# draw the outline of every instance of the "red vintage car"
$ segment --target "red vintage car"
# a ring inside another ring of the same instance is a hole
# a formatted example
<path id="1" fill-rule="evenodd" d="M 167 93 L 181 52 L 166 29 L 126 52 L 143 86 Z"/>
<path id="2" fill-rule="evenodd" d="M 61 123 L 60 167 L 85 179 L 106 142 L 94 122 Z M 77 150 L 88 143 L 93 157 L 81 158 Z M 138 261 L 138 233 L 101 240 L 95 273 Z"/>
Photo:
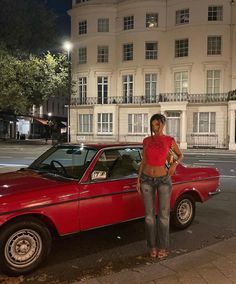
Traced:
<path id="1" fill-rule="evenodd" d="M 51 248 L 52 239 L 55 234 L 61 236 L 144 217 L 144 211 L 142 198 L 136 191 L 137 173 L 142 154 L 142 144 L 95 144 L 83 145 L 61 144 L 51 148 L 31 164 L 28 168 L 0 175 L 0 267 L 7 275 L 18 275 L 31 272 L 39 266 L 47 257 Z M 183 229 L 189 226 L 195 217 L 195 202 L 204 202 L 211 196 L 219 192 L 219 171 L 214 168 L 192 168 L 179 164 L 175 174 L 172 178 L 173 190 L 171 201 L 171 221 L 176 228 Z"/>

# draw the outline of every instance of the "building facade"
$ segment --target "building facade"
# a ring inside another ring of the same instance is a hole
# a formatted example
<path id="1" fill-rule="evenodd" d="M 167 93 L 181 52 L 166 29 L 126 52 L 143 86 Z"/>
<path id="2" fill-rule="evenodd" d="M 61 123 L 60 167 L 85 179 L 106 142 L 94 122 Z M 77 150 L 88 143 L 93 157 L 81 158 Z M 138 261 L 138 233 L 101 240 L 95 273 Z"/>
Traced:
<path id="1" fill-rule="evenodd" d="M 73 0 L 72 8 L 69 12 L 71 19 L 71 39 L 74 47 L 72 54 L 72 74 L 75 85 L 75 93 L 71 99 L 70 116 L 71 142 L 86 141 L 130 141 L 141 142 L 144 137 L 149 134 L 149 119 L 155 113 L 164 113 L 167 118 L 166 134 L 173 135 L 183 150 L 189 147 L 210 147 L 236 149 L 236 126 L 235 122 L 236 104 L 236 65 L 236 1 L 229 0 L 88 0 Z"/>

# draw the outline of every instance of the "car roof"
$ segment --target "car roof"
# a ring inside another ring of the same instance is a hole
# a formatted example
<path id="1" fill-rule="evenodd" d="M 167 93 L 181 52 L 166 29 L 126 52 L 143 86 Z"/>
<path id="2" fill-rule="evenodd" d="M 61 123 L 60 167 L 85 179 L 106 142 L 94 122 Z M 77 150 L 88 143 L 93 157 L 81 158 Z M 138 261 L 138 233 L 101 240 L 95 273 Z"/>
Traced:
<path id="1" fill-rule="evenodd" d="M 105 148 L 118 147 L 124 147 L 129 146 L 142 147 L 142 143 L 135 142 L 131 143 L 132 142 L 128 142 L 120 143 L 122 142 L 112 143 L 107 143 L 103 142 L 105 143 L 69 143 L 57 144 L 60 146 L 70 146 L 81 147 L 81 146 L 85 147 L 94 148 L 98 150 Z"/>

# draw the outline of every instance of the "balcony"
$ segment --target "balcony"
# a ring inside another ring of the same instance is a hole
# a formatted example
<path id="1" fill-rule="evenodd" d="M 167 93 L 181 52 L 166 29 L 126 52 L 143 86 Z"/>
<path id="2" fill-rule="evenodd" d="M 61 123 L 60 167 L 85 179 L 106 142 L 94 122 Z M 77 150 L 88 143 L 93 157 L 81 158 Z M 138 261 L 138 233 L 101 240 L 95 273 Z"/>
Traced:
<path id="1" fill-rule="evenodd" d="M 71 105 L 77 106 L 82 105 L 88 105 L 111 104 L 132 104 L 136 105 L 153 104 L 157 104 L 163 102 L 177 102 L 200 103 L 219 103 L 226 102 L 231 99 L 235 100 L 236 97 L 230 95 L 230 92 L 228 93 L 201 94 L 176 93 L 159 93 L 156 97 L 134 96 L 124 97 L 120 96 L 112 97 L 112 96 L 101 98 L 95 97 L 91 97 L 81 98 L 75 97 L 71 98 Z"/>

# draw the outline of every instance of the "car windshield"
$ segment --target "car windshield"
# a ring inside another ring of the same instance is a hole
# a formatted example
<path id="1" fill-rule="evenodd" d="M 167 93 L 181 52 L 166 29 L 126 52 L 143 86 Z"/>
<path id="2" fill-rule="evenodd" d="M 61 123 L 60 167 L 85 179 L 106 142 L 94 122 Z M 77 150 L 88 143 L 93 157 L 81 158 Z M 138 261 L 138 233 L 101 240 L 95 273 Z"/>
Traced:
<path id="1" fill-rule="evenodd" d="M 97 149 L 89 148 L 81 146 L 66 146 L 62 145 L 58 146 L 52 148 L 47 151 L 30 165 L 29 168 L 30 169 L 45 173 L 54 174 L 70 178 L 80 179 L 83 175 L 85 171 L 88 167 L 91 161 L 97 152 Z"/>

